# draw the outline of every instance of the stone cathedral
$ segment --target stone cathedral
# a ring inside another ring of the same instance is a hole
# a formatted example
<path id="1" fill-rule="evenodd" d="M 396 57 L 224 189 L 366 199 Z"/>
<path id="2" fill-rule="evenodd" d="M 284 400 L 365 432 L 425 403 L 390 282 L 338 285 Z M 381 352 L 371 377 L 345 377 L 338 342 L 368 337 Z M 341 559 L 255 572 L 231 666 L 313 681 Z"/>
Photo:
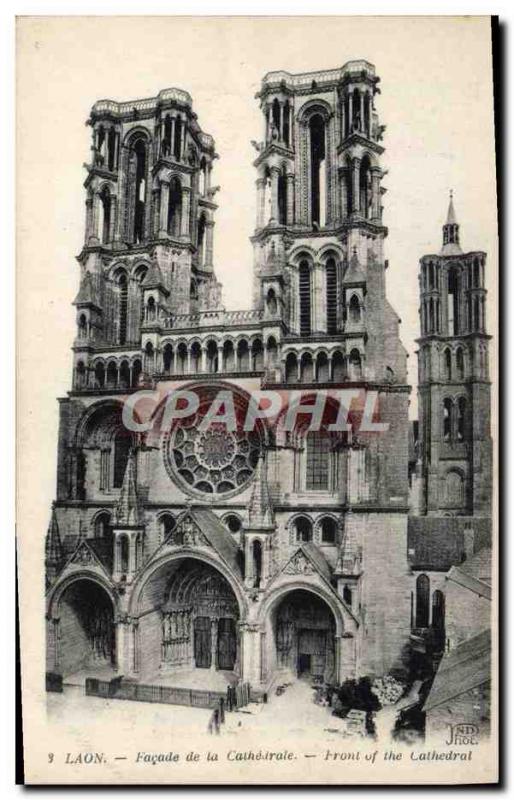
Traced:
<path id="1" fill-rule="evenodd" d="M 484 252 L 462 253 L 452 201 L 440 253 L 420 259 L 419 425 L 408 420 L 407 354 L 399 338 L 400 318 L 386 297 L 383 143 L 384 129 L 377 110 L 380 80 L 372 64 L 358 59 L 336 69 L 305 74 L 267 73 L 257 96 L 263 120 L 262 141 L 254 141 L 257 191 L 252 309 L 225 311 L 215 269 L 216 143 L 201 128 L 189 94 L 173 87 L 145 100 L 97 101 L 88 117 L 92 142 L 86 180 L 85 242 L 81 252 L 71 390 L 59 402 L 60 419 L 56 497 L 46 540 L 47 670 L 65 676 L 102 674 L 155 683 L 202 669 L 206 687 L 243 679 L 262 692 L 281 674 L 332 682 L 404 668 L 412 636 L 444 623 L 444 574 L 487 538 L 490 526 L 491 458 L 489 423 L 488 337 L 485 326 Z M 200 427 L 204 406 L 188 421 L 161 434 L 157 428 L 135 434 L 122 423 L 123 403 L 141 389 L 165 393 L 176 388 L 201 388 L 203 402 L 229 387 L 243 407 L 253 390 L 332 392 L 341 387 L 375 391 L 384 431 L 374 435 L 349 428 L 337 434 L 263 423 L 250 432 Z"/>

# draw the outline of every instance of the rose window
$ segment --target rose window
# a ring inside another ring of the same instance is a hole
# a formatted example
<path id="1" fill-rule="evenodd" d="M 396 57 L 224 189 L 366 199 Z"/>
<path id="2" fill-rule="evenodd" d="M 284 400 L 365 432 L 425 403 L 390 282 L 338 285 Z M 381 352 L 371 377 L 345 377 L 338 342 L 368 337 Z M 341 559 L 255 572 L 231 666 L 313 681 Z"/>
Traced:
<path id="1" fill-rule="evenodd" d="M 253 477 L 261 449 L 261 431 L 248 431 L 241 430 L 227 431 L 224 423 L 213 422 L 206 431 L 197 429 L 203 418 L 203 408 L 196 415 L 183 421 L 164 437 L 163 452 L 166 468 L 170 476 L 184 484 L 186 489 L 197 493 L 221 496 L 241 490 Z"/>

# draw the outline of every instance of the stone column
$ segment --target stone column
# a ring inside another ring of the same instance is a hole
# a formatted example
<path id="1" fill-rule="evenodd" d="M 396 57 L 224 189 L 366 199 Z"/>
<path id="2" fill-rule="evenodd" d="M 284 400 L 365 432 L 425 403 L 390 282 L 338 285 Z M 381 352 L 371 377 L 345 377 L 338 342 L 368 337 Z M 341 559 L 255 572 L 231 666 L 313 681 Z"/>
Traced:
<path id="1" fill-rule="evenodd" d="M 372 174 L 372 198 L 371 202 L 372 214 L 372 218 L 375 222 L 380 220 L 380 180 L 381 174 L 379 168 L 374 168 L 371 170 Z"/>
<path id="2" fill-rule="evenodd" d="M 207 351 L 205 346 L 202 346 L 201 351 L 201 363 L 200 370 L 204 375 L 207 371 Z"/>
<path id="3" fill-rule="evenodd" d="M 190 199 L 191 191 L 190 187 L 182 187 L 182 209 L 181 230 L 181 234 L 182 238 L 188 238 L 190 234 L 190 229 L 189 231 L 190 223 L 189 217 L 190 215 Z"/>
<path id="4" fill-rule="evenodd" d="M 353 191 L 352 206 L 353 204 L 352 212 L 358 213 L 360 209 L 360 159 L 354 158 L 352 161 L 352 171 Z"/>
<path id="5" fill-rule="evenodd" d="M 206 220 L 205 241 L 205 251 L 204 268 L 212 268 L 213 264 L 213 231 L 215 223 L 211 220 Z"/>
<path id="6" fill-rule="evenodd" d="M 54 655 L 53 662 L 55 671 L 58 671 L 60 664 L 60 651 L 59 644 L 60 622 L 60 617 L 54 617 L 50 619 L 53 639 L 53 645 Z"/>
<path id="7" fill-rule="evenodd" d="M 119 169 L 119 165 L 120 149 L 121 139 L 120 132 L 116 130 L 115 147 L 115 169 L 117 170 Z"/>
<path id="8" fill-rule="evenodd" d="M 99 206 L 100 200 L 98 192 L 94 192 L 92 199 L 92 206 L 91 227 L 90 238 L 89 236 L 90 243 L 98 243 Z"/>
<path id="9" fill-rule="evenodd" d="M 116 195 L 111 195 L 110 200 L 110 218 L 108 238 L 108 242 L 112 244 L 114 240 L 116 227 L 116 220 L 118 207 L 118 203 Z"/>
<path id="10" fill-rule="evenodd" d="M 86 201 L 86 226 L 85 239 L 87 245 L 92 237 L 93 219 L 93 200 L 92 196 L 89 196 Z"/>
<path id="11" fill-rule="evenodd" d="M 279 141 L 283 143 L 284 141 L 284 101 L 279 101 Z"/>
<path id="12" fill-rule="evenodd" d="M 254 588 L 254 568 L 253 555 L 250 541 L 249 537 L 245 537 L 245 586 L 248 588 Z"/>
<path id="13" fill-rule="evenodd" d="M 218 618 L 211 618 L 211 665 L 210 667 L 211 671 L 216 671 L 217 667 L 217 653 L 218 631 Z"/>
<path id="14" fill-rule="evenodd" d="M 170 136 L 170 158 L 175 158 L 175 115 L 171 113 Z"/>
<path id="15" fill-rule="evenodd" d="M 257 200 L 256 209 L 256 227 L 259 228 L 263 227 L 264 223 L 264 186 L 265 182 L 263 178 L 258 178 L 255 183 L 256 183 L 256 196 Z"/>
<path id="16" fill-rule="evenodd" d="M 278 181 L 280 173 L 278 167 L 271 167 L 271 216 L 275 223 L 278 222 L 278 218 L 279 214 L 278 209 Z"/>
<path id="17" fill-rule="evenodd" d="M 348 215 L 349 211 L 347 207 L 347 174 L 345 168 L 341 168 L 340 173 L 340 193 L 341 215 L 342 220 L 346 219 Z"/>
<path id="18" fill-rule="evenodd" d="M 350 135 L 353 129 L 353 93 L 351 90 L 349 93 L 349 112 L 348 129 Z"/>
<path id="19" fill-rule="evenodd" d="M 360 91 L 360 132 L 364 132 L 364 118 L 365 120 L 364 111 L 364 92 Z"/>
<path id="20" fill-rule="evenodd" d="M 164 181 L 160 181 L 160 204 L 159 227 L 159 238 L 165 238 L 168 234 L 167 227 L 168 221 L 169 199 L 170 184 Z"/>
<path id="21" fill-rule="evenodd" d="M 286 178 L 287 182 L 287 199 L 286 220 L 286 224 L 289 226 L 294 224 L 294 203 L 295 181 L 295 177 L 293 173 L 289 173 Z"/>

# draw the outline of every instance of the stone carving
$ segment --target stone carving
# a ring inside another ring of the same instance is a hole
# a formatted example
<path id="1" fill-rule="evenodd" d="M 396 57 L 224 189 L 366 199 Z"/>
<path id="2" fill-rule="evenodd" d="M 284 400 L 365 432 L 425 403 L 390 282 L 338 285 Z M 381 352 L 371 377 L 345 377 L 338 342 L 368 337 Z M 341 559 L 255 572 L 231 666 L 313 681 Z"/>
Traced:
<path id="1" fill-rule="evenodd" d="M 84 543 L 78 548 L 72 558 L 71 563 L 78 564 L 86 566 L 92 564 L 95 560 L 94 556 L 89 547 Z"/>
<path id="2" fill-rule="evenodd" d="M 305 575 L 313 575 L 315 572 L 313 565 L 301 551 L 298 551 L 287 564 L 283 571 L 285 574 L 296 575 L 300 574 Z"/>

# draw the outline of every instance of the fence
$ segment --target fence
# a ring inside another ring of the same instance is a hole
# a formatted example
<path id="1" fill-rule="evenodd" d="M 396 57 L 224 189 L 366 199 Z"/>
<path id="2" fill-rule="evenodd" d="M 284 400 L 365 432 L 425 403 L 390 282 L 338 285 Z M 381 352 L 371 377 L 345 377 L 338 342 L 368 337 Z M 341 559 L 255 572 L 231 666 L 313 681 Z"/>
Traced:
<path id="1" fill-rule="evenodd" d="M 130 700 L 188 706 L 199 708 L 212 709 L 218 707 L 220 699 L 225 700 L 225 693 L 202 690 L 133 683 L 117 678 L 107 681 L 87 677 L 85 688 L 86 695 L 112 699 Z"/>
<path id="2" fill-rule="evenodd" d="M 85 687 L 85 695 L 110 699 L 129 700 L 187 706 L 213 710 L 208 725 L 208 732 L 212 734 L 219 734 L 221 726 L 225 721 L 225 711 L 232 711 L 246 706 L 251 700 L 251 688 L 249 683 L 239 683 L 233 686 L 228 685 L 226 693 L 202 690 L 134 683 L 135 682 L 124 681 L 121 676 L 108 681 L 92 678 L 86 678 Z"/>

